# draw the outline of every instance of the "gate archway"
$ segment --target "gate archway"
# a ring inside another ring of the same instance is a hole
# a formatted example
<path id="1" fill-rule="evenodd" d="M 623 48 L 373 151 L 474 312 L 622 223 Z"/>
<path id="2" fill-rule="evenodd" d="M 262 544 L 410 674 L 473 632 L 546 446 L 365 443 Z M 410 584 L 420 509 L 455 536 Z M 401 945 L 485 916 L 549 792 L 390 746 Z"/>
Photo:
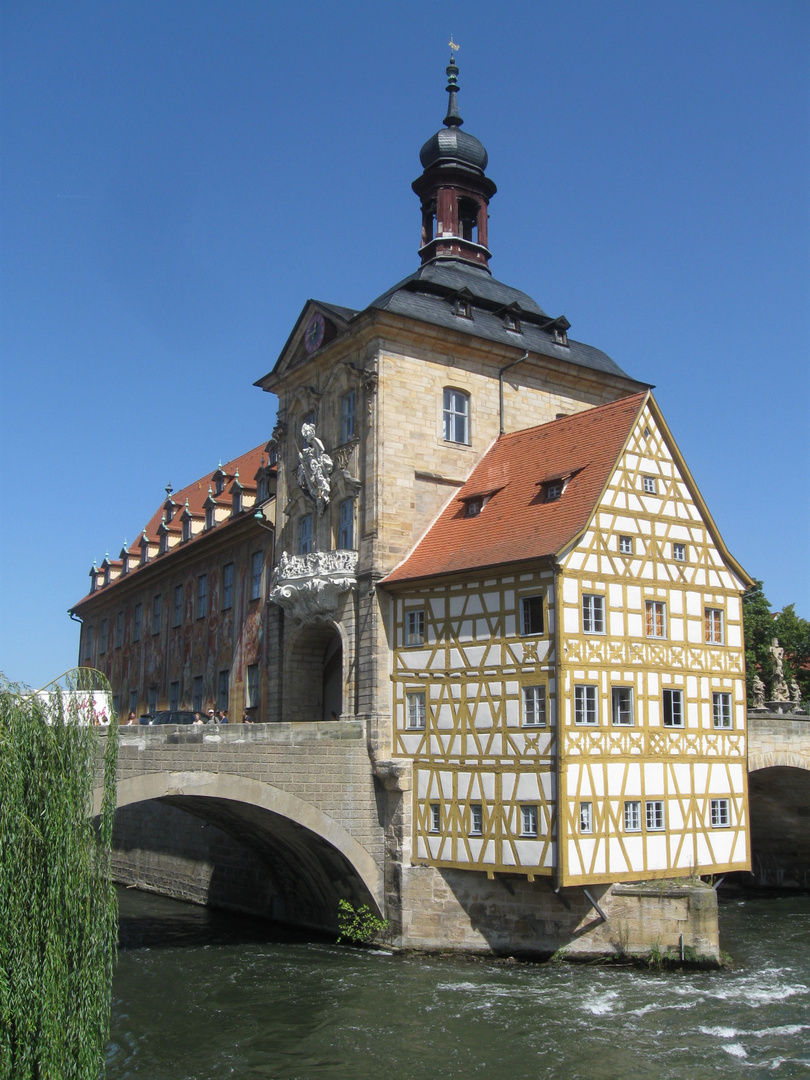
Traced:
<path id="1" fill-rule="evenodd" d="M 338 718 L 344 711 L 344 650 L 342 636 L 337 626 L 331 623 L 319 623 L 302 627 L 289 645 L 285 662 L 284 722 L 307 722 L 329 720 L 333 711 Z"/>

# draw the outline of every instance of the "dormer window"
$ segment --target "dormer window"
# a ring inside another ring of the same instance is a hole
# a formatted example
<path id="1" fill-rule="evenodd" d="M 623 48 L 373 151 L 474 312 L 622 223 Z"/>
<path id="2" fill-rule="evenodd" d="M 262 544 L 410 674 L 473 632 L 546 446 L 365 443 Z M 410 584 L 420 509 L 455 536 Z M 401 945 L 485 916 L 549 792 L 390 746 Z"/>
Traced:
<path id="1" fill-rule="evenodd" d="M 242 503 L 243 487 L 239 479 L 238 468 L 231 488 L 232 502 L 232 515 L 234 516 L 242 512 Z"/>
<path id="2" fill-rule="evenodd" d="M 570 328 L 570 324 L 564 315 L 547 324 L 546 329 L 551 333 L 553 342 L 559 345 L 568 346 L 567 330 Z"/>
<path id="3" fill-rule="evenodd" d="M 482 496 L 466 500 L 465 517 L 475 517 L 479 516 L 483 508 L 484 502 Z"/>
<path id="4" fill-rule="evenodd" d="M 162 532 L 159 538 L 159 554 L 161 555 L 165 554 L 168 550 L 168 531 L 164 531 L 166 532 Z"/>
<path id="5" fill-rule="evenodd" d="M 278 448 L 276 442 L 270 442 L 267 447 L 268 455 L 268 465 L 273 465 L 277 464 L 278 458 Z"/>
<path id="6" fill-rule="evenodd" d="M 454 298 L 452 311 L 455 316 L 468 319 L 472 319 L 472 312 L 470 300 L 463 296 Z"/>
<path id="7" fill-rule="evenodd" d="M 559 479 L 548 482 L 546 486 L 545 502 L 551 502 L 556 501 L 560 499 L 563 492 L 564 485 L 562 479 Z"/>
<path id="8" fill-rule="evenodd" d="M 205 529 L 208 530 L 212 529 L 215 525 L 215 511 L 213 505 L 205 508 Z"/>
<path id="9" fill-rule="evenodd" d="M 521 310 L 518 305 L 514 305 L 503 311 L 503 318 L 505 330 L 516 333 L 521 333 L 521 322 L 520 318 Z"/>
<path id="10" fill-rule="evenodd" d="M 227 475 L 223 470 L 221 461 L 216 471 L 213 475 L 212 478 L 214 485 L 214 493 L 218 496 L 222 494 L 227 479 Z"/>
<path id="11" fill-rule="evenodd" d="M 184 542 L 191 539 L 191 520 L 190 518 L 183 521 L 182 526 L 182 539 Z"/>
<path id="12" fill-rule="evenodd" d="M 263 475 L 259 477 L 257 484 L 257 503 L 263 503 L 268 500 L 269 494 L 269 489 L 267 476 Z"/>

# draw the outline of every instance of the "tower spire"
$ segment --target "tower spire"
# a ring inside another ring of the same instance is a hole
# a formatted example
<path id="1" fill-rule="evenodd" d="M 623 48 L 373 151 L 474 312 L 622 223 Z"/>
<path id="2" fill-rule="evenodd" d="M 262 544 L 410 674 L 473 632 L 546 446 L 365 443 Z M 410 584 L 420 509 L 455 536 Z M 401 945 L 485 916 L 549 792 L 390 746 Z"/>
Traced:
<path id="1" fill-rule="evenodd" d="M 451 50 L 450 61 L 446 69 L 448 84 L 446 88 L 449 96 L 447 113 L 443 122 L 446 127 L 459 127 L 464 123 L 458 111 L 457 96 L 459 88 L 457 82 L 459 70 L 455 60 L 455 53 L 461 47 L 453 41 L 452 34 L 449 44 Z"/>

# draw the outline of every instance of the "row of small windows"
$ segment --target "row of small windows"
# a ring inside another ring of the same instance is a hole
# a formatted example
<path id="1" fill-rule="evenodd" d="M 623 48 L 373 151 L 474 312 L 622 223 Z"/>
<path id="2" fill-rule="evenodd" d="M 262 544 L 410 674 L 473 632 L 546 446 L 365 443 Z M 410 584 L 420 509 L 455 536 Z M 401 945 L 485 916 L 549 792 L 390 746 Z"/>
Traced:
<path id="1" fill-rule="evenodd" d="M 581 607 L 583 632 L 587 634 L 605 634 L 605 597 L 597 594 L 583 594 Z M 648 600 L 645 603 L 645 628 L 646 636 L 656 638 L 667 638 L 666 604 L 662 601 Z M 704 611 L 704 639 L 707 644 L 724 644 L 724 613 L 722 609 L 706 607 Z"/>
<path id="2" fill-rule="evenodd" d="M 629 535 L 620 535 L 618 543 L 619 553 L 625 555 L 633 555 L 635 552 L 634 538 Z M 687 549 L 684 543 L 673 542 L 671 548 L 673 561 L 683 562 L 687 561 Z"/>
<path id="3" fill-rule="evenodd" d="M 583 632 L 587 634 L 604 634 L 606 627 L 606 605 L 604 596 L 596 594 L 583 594 L 581 607 Z M 545 630 L 543 602 L 543 596 L 528 596 L 520 599 L 520 633 L 524 636 L 543 634 Z M 665 639 L 667 635 L 666 605 L 663 601 L 647 600 L 645 604 L 645 630 L 648 637 Z M 406 647 L 418 646 L 425 643 L 425 613 L 423 608 L 405 611 L 404 642 Z M 704 612 L 704 639 L 707 644 L 724 644 L 724 614 L 722 609 L 706 608 Z"/>
<path id="4" fill-rule="evenodd" d="M 547 694 L 545 684 L 522 687 L 522 727 L 531 728 L 547 726 Z M 598 687 L 593 685 L 577 685 L 574 689 L 574 723 L 579 726 L 599 726 L 599 705 Z M 634 692 L 632 687 L 612 687 L 611 692 L 611 722 L 613 726 L 635 727 Z M 669 728 L 684 728 L 684 706 L 682 690 L 667 688 L 662 693 L 663 726 Z M 406 730 L 424 730 L 426 726 L 426 692 L 421 690 L 406 692 Z M 713 692 L 712 697 L 712 724 L 716 730 L 733 730 L 732 698 L 729 692 Z"/>
<path id="5" fill-rule="evenodd" d="M 245 701 L 245 708 L 254 708 L 259 706 L 259 664 L 247 665 L 247 679 Z M 224 669 L 218 673 L 216 700 L 216 707 L 221 710 L 229 710 L 230 682 L 230 673 L 228 669 Z M 196 712 L 202 712 L 204 703 L 204 683 L 202 674 L 193 677 L 191 709 Z M 168 708 L 173 711 L 180 708 L 180 682 L 175 680 L 169 683 L 168 694 Z M 158 700 L 158 687 L 149 687 L 147 694 L 147 712 L 152 713 L 157 712 Z M 128 696 L 128 707 L 130 712 L 136 712 L 138 707 L 138 690 L 130 690 Z M 113 703 L 116 711 L 120 712 L 120 695 L 114 695 Z"/>
<path id="6" fill-rule="evenodd" d="M 547 726 L 547 698 L 545 684 L 534 686 L 524 686 L 522 692 L 523 716 L 522 723 L 525 728 L 541 728 Z M 422 691 L 411 691 L 406 693 L 406 730 L 424 730 L 426 726 L 426 693 Z"/>
<path id="7" fill-rule="evenodd" d="M 538 595 L 520 598 L 520 633 L 524 636 L 544 634 L 544 620 L 543 597 Z M 404 643 L 406 647 L 411 647 L 423 645 L 425 641 L 425 608 L 406 610 L 404 618 Z"/>
<path id="8" fill-rule="evenodd" d="M 623 806 L 624 833 L 661 832 L 665 830 L 665 806 L 663 800 L 652 799 L 643 801 L 643 818 L 641 800 L 627 800 Z M 726 828 L 731 826 L 731 807 L 729 798 L 712 798 L 710 802 L 710 823 L 712 828 Z M 538 833 L 538 805 L 524 804 L 520 806 L 520 835 L 524 837 L 536 837 Z M 578 806 L 579 834 L 590 835 L 594 833 L 594 810 L 592 801 L 581 801 Z M 468 836 L 482 836 L 484 829 L 484 804 L 472 803 L 469 807 Z M 442 807 L 440 803 L 429 803 L 429 832 L 434 833 L 442 832 Z"/>
<path id="9" fill-rule="evenodd" d="M 208 615 L 209 598 L 208 575 L 202 574 L 197 576 L 194 613 L 197 620 Z M 249 599 L 253 601 L 261 598 L 261 584 L 263 564 L 263 553 L 259 551 L 252 554 L 249 593 Z M 231 609 L 233 604 L 234 563 L 229 563 L 223 566 L 221 588 L 221 607 L 223 611 Z M 172 593 L 171 626 L 175 628 L 182 625 L 183 617 L 184 585 L 177 585 Z M 150 613 L 150 628 L 153 635 L 160 633 L 162 612 L 162 594 L 156 594 L 153 598 Z M 144 627 L 143 605 L 139 603 L 133 608 L 132 642 L 141 641 Z M 99 626 L 98 651 L 101 656 L 106 653 L 109 643 L 109 619 L 103 618 Z M 115 648 L 123 647 L 124 631 L 124 612 L 120 610 L 115 617 L 113 642 Z M 85 659 L 90 659 L 93 647 L 93 626 L 87 626 L 84 631 Z"/>
<path id="10" fill-rule="evenodd" d="M 574 723 L 580 726 L 597 726 L 599 722 L 598 709 L 598 687 L 594 685 L 575 685 L 574 690 Z M 634 693 L 632 687 L 611 687 L 611 722 L 613 726 L 635 726 Z M 682 728 L 684 724 L 684 713 L 683 690 L 668 687 L 662 693 L 663 727 Z M 714 729 L 733 729 L 731 694 L 727 692 L 712 692 L 712 720 Z"/>

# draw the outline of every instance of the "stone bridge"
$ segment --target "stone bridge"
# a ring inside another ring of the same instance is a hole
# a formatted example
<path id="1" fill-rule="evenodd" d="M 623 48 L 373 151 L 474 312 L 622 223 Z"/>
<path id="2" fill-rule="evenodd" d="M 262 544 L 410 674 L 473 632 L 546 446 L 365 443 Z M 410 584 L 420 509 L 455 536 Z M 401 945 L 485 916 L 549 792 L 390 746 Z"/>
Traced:
<path id="1" fill-rule="evenodd" d="M 748 755 L 752 866 L 757 884 L 766 887 L 810 888 L 810 717 L 796 714 L 781 714 L 753 711 L 748 714 Z"/>
<path id="2" fill-rule="evenodd" d="M 325 929 L 335 929 L 339 898 L 383 910 L 386 791 L 374 781 L 363 720 L 324 723 L 185 727 L 121 727 L 114 848 L 114 873 L 119 881 L 166 894 Z"/>

